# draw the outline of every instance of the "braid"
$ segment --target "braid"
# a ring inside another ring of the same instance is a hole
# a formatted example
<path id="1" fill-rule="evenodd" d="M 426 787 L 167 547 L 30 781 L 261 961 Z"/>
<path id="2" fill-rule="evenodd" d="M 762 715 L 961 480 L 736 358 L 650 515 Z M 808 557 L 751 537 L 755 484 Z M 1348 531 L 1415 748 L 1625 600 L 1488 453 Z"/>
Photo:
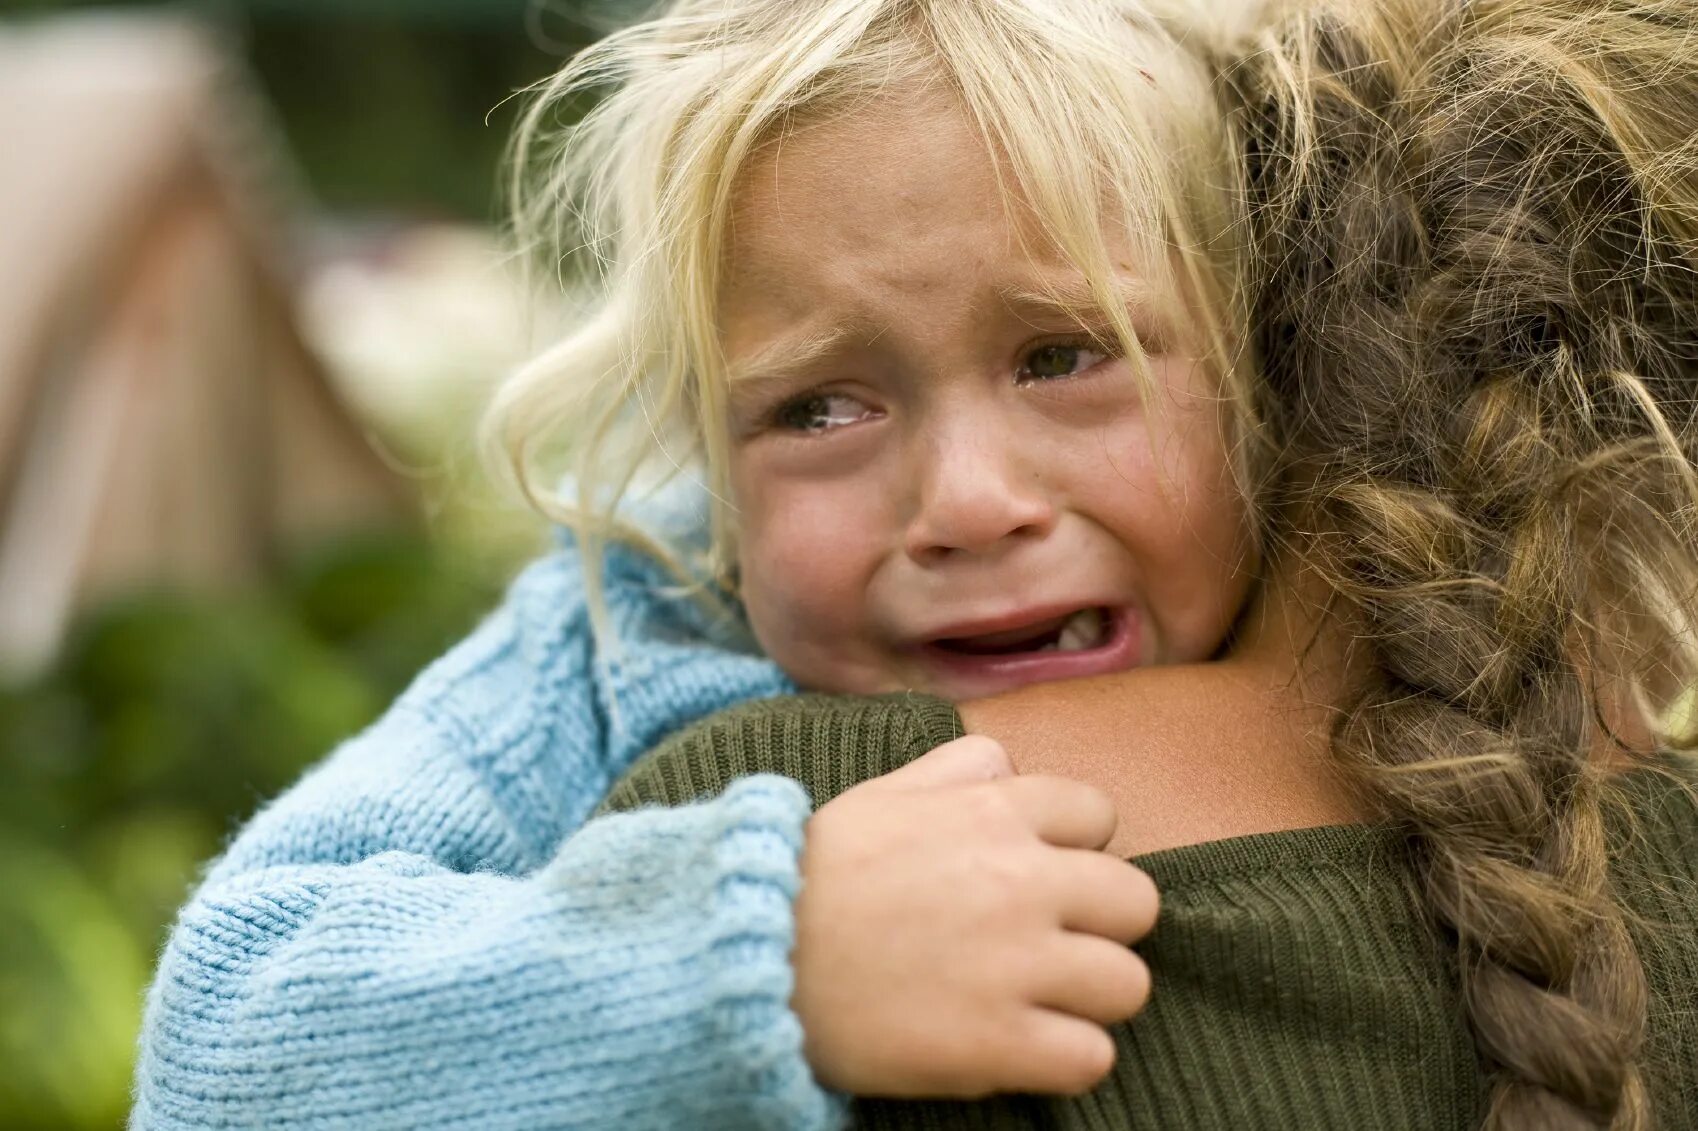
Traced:
<path id="1" fill-rule="evenodd" d="M 1374 806 L 1410 830 L 1422 900 L 1456 945 L 1463 1005 L 1493 1082 L 1484 1125 L 1493 1129 L 1646 1128 L 1651 1110 L 1639 1059 L 1648 1010 L 1644 972 L 1610 883 L 1604 810 L 1611 778 L 1596 753 L 1612 700 L 1599 687 L 1628 686 L 1633 706 L 1692 678 L 1694 393 L 1698 372 L 1698 4 L 1619 0 L 1482 0 L 1456 9 L 1427 0 L 1382 0 L 1376 5 L 1342 3 L 1295 17 L 1227 68 L 1243 117 L 1259 264 L 1256 319 L 1263 361 L 1271 544 L 1302 515 L 1306 553 L 1354 612 L 1368 660 L 1333 736 L 1333 751 Z"/>

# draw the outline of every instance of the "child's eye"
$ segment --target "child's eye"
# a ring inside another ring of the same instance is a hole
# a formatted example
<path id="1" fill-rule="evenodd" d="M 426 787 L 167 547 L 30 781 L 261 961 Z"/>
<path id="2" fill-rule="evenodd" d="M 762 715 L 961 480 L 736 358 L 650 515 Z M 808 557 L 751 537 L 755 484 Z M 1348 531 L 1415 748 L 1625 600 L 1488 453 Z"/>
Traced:
<path id="1" fill-rule="evenodd" d="M 1108 354 L 1079 343 L 1053 343 L 1040 346 L 1028 351 L 1017 373 L 1017 379 L 1038 381 L 1062 379 L 1078 375 L 1106 359 Z"/>
<path id="2" fill-rule="evenodd" d="M 813 434 L 821 433 L 876 416 L 874 411 L 854 397 L 837 393 L 809 393 L 794 398 L 779 405 L 771 414 L 772 423 L 781 430 Z"/>

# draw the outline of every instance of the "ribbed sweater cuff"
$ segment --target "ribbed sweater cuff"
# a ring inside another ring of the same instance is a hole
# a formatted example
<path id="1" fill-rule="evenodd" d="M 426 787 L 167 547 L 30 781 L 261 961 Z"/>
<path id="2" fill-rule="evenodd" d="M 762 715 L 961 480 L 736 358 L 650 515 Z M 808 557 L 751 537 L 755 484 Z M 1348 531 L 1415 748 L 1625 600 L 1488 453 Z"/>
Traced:
<path id="1" fill-rule="evenodd" d="M 794 898 L 800 886 L 799 863 L 808 811 L 857 782 L 886 773 L 963 732 L 953 705 L 925 695 L 900 694 L 863 700 L 810 696 L 747 703 L 679 733 L 640 760 L 603 802 L 601 813 L 715 800 L 686 810 L 669 810 L 676 817 L 692 811 L 715 823 L 707 837 L 708 924 L 694 935 L 708 940 L 697 961 L 707 989 L 696 987 L 704 1017 L 712 1019 L 711 1065 L 674 1065 L 728 1096 L 759 1097 L 760 1127 L 795 1129 L 834 1128 L 847 1120 L 848 1097 L 820 1088 L 804 1062 L 801 1025 L 788 1006 L 795 976 L 788 957 L 794 940 Z M 646 822 L 666 821 L 668 810 L 629 813 L 633 837 Z M 669 880 L 679 893 L 691 889 L 682 875 Z"/>
<path id="2" fill-rule="evenodd" d="M 729 1095 L 760 1097 L 759 1126 L 788 1131 L 832 1131 L 845 1123 L 849 1099 L 816 1083 L 803 1054 L 803 1030 L 789 1003 L 795 977 L 789 958 L 794 941 L 794 900 L 800 886 L 799 860 L 811 804 L 796 781 L 766 773 L 733 782 L 715 807 L 721 822 L 712 851 L 713 896 L 703 934 L 709 939 L 704 968 L 716 1047 L 720 1055 L 719 1076 Z"/>

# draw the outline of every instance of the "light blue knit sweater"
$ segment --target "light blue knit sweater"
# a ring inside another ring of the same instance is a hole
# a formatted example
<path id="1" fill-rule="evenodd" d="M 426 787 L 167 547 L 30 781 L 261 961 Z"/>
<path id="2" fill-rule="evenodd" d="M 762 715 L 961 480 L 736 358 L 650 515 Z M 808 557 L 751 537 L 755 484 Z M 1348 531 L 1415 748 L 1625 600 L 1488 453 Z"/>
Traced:
<path id="1" fill-rule="evenodd" d="M 732 638 L 691 601 L 663 596 L 661 568 L 629 550 L 608 552 L 608 606 L 625 649 L 616 663 L 593 659 L 580 562 L 570 548 L 532 564 L 481 628 L 426 670 L 386 714 L 257 815 L 211 869 L 175 924 L 147 1000 L 131 1128 L 553 1128 L 826 1129 L 842 1123 L 845 1101 L 817 1086 L 801 1053 L 801 1028 L 790 1010 L 792 913 L 807 800 L 799 784 L 777 776 L 748 777 L 711 804 L 585 819 L 631 761 L 670 730 L 738 701 L 795 690 L 772 662 L 733 650 Z"/>

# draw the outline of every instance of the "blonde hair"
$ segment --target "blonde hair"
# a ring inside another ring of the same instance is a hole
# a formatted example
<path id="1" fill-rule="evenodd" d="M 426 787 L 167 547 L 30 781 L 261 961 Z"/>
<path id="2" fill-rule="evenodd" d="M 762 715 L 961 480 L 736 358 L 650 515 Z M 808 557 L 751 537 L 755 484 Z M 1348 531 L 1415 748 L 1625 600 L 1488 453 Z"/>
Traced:
<path id="1" fill-rule="evenodd" d="M 735 515 L 727 499 L 726 367 L 716 332 L 716 299 L 738 179 L 765 147 L 803 120 L 848 113 L 869 101 L 941 86 L 982 134 L 1008 197 L 1030 208 L 1047 242 L 1081 271 L 1138 372 L 1147 375 L 1126 310 L 1115 298 L 1106 231 L 1127 232 L 1148 264 L 1173 265 L 1174 279 L 1203 309 L 1203 336 L 1226 379 L 1235 379 L 1229 343 L 1241 339 L 1239 248 L 1234 245 L 1238 162 L 1201 61 L 1140 5 L 1124 0 L 816 0 L 681 0 L 653 19 L 615 32 L 584 51 L 537 91 L 514 139 L 511 206 L 519 239 L 576 293 L 576 327 L 503 384 L 485 423 L 485 444 L 535 507 L 574 531 L 582 542 L 594 601 L 601 544 L 609 539 L 637 542 L 685 578 L 705 574 L 723 582 L 735 557 Z M 710 561 L 691 563 L 618 517 L 619 503 L 641 477 L 701 476 L 712 496 Z M 591 98 L 595 104 L 575 122 L 555 124 Z"/>

